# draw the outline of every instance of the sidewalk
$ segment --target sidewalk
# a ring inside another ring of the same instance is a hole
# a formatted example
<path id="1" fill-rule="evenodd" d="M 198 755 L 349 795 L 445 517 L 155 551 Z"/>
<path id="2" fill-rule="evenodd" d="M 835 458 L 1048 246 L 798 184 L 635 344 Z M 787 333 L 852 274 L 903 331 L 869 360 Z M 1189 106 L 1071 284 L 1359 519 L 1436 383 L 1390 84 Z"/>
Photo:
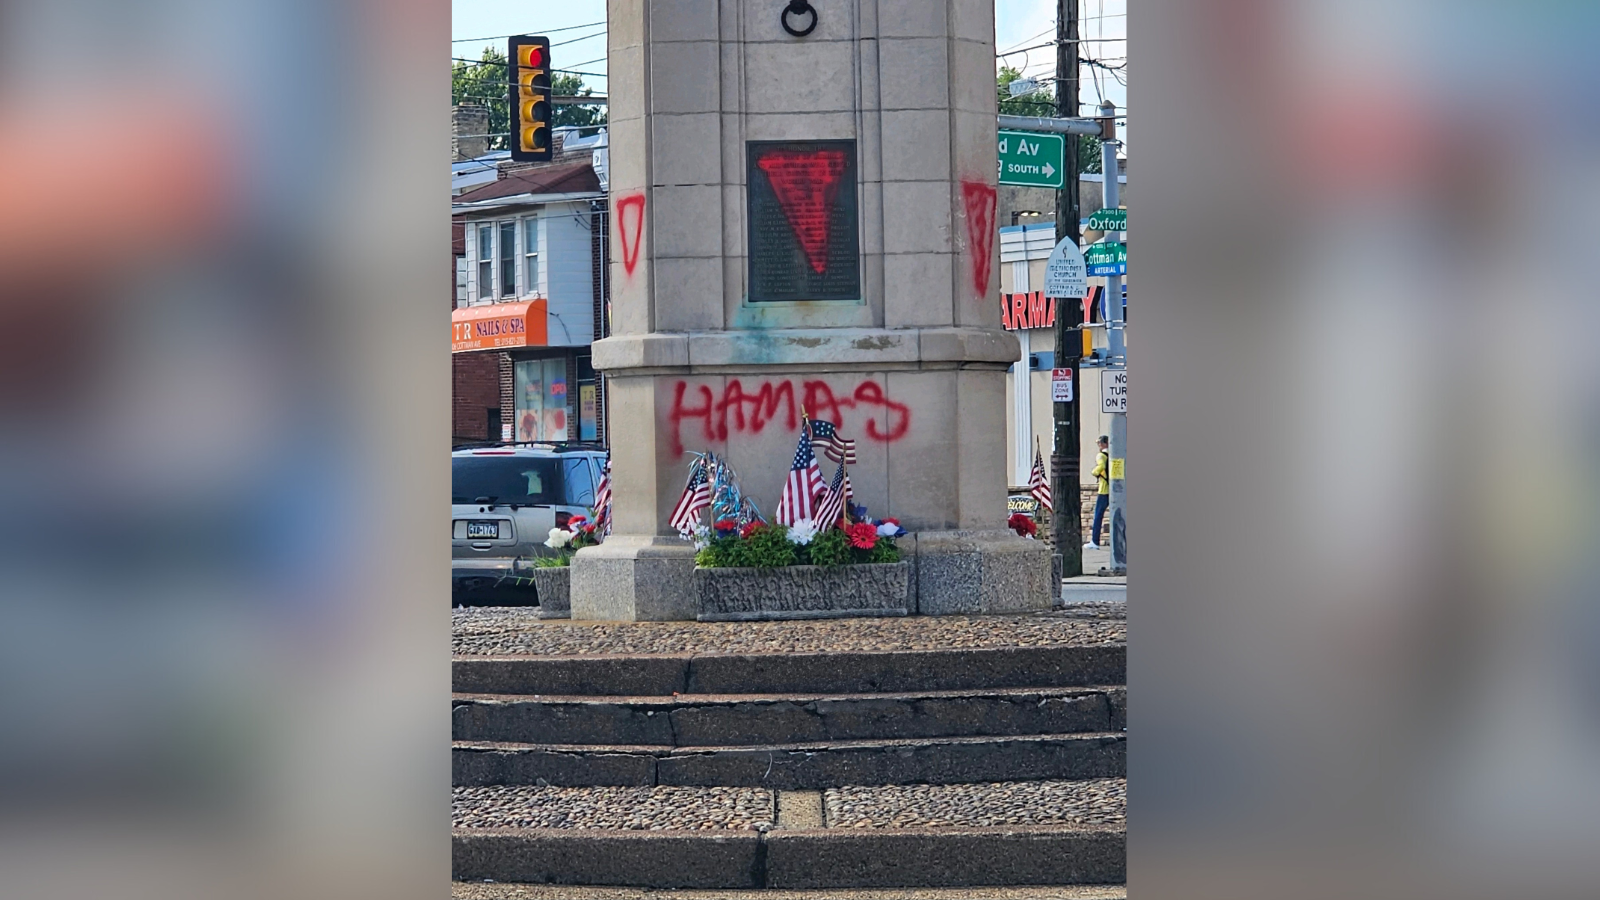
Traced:
<path id="1" fill-rule="evenodd" d="M 1099 576 L 1099 572 L 1110 567 L 1110 552 L 1108 547 L 1097 550 L 1087 549 L 1082 551 L 1083 575 L 1063 578 L 1061 606 L 1068 609 L 1085 604 L 1126 603 L 1126 576 Z"/>

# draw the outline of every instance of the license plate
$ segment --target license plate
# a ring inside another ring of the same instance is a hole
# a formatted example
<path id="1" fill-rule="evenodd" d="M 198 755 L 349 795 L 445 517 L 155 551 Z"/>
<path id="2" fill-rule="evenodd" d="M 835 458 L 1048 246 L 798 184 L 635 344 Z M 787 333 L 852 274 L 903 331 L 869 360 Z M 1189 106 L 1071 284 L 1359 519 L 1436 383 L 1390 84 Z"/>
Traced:
<path id="1" fill-rule="evenodd" d="M 497 539 L 499 535 L 499 523 L 494 521 L 468 521 L 467 526 L 467 539 Z"/>

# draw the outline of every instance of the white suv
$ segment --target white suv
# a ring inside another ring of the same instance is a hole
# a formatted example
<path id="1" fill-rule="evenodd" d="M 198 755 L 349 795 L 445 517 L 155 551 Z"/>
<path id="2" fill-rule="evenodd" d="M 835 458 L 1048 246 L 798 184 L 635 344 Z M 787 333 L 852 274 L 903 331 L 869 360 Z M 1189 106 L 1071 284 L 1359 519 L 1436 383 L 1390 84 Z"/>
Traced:
<path id="1" fill-rule="evenodd" d="M 536 600 L 532 587 L 508 585 L 504 578 L 528 567 L 534 557 L 554 554 L 544 543 L 553 527 L 564 527 L 573 516 L 591 516 L 606 450 L 593 443 L 488 444 L 461 448 L 452 452 L 452 590 L 454 604 L 525 604 Z"/>

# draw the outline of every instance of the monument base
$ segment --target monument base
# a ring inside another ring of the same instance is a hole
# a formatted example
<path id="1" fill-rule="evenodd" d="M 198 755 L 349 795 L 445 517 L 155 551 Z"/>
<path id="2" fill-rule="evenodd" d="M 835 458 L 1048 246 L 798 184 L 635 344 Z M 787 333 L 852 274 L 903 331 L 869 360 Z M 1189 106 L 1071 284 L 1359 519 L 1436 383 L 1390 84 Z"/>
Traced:
<path id="1" fill-rule="evenodd" d="M 696 616 L 696 589 L 693 579 L 695 549 L 693 544 L 675 537 L 613 535 L 601 545 L 583 548 L 573 558 L 570 568 L 570 616 L 573 620 L 638 621 L 694 620 Z"/>
<path id="2" fill-rule="evenodd" d="M 1048 546 L 1003 529 L 991 531 L 939 531 L 918 533 L 900 542 L 908 560 L 913 562 L 915 613 L 923 615 L 995 614 L 1044 611 L 1052 608 L 1051 557 Z M 696 620 L 699 589 L 695 577 L 693 545 L 673 537 L 642 537 L 615 535 L 604 544 L 579 550 L 570 566 L 570 603 L 572 620 L 629 621 Z"/>
<path id="3" fill-rule="evenodd" d="M 926 531 L 916 534 L 916 573 L 919 615 L 941 615 L 1034 612 L 1052 609 L 1050 548 L 1044 543 L 1020 537 L 1008 529 L 989 531 Z"/>

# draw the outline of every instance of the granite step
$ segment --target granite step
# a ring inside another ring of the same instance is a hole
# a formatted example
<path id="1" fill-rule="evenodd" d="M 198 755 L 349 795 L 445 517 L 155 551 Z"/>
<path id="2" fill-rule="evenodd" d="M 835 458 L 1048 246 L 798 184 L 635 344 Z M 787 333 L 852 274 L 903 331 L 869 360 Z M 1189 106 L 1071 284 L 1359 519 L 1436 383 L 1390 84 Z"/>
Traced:
<path id="1" fill-rule="evenodd" d="M 1125 688 L 1019 688 L 880 694 L 683 695 L 660 697 L 612 697 L 457 694 L 452 701 L 453 738 L 458 741 L 693 746 L 775 744 L 890 738 L 1017 735 L 1115 731 L 1124 728 Z"/>
<path id="2" fill-rule="evenodd" d="M 1125 781 L 1006 783 L 967 787 L 852 787 L 820 794 L 779 792 L 756 788 L 457 788 L 452 803 L 454 876 L 457 881 L 650 888 L 804 890 L 1095 884 L 1118 886 L 1124 881 Z M 457 896 L 519 897 L 509 889 L 498 895 L 486 890 Z"/>
<path id="3" fill-rule="evenodd" d="M 532 694 L 566 696 L 669 696 L 673 694 L 852 694 L 1012 688 L 1079 687 L 1122 684 L 1125 680 L 1126 644 L 1104 644 L 984 647 L 913 650 L 771 653 L 660 653 L 475 657 L 457 656 L 452 663 L 454 691 L 473 694 Z"/>
<path id="4" fill-rule="evenodd" d="M 941 784 L 1006 781 L 1065 780 L 1124 777 L 1126 765 L 1126 738 L 1119 732 L 844 741 L 734 746 L 608 745 L 583 744 L 572 745 L 499 742 L 454 742 L 452 752 L 454 786 L 541 784 L 561 786 L 610 785 L 692 785 L 751 786 L 782 790 L 814 790 L 852 784 Z"/>
<path id="5" fill-rule="evenodd" d="M 453 882 L 451 897 L 455 900 L 1128 900 L 1125 885 L 1023 886 L 997 886 L 946 888 L 839 888 L 823 890 L 742 889 L 722 890 L 660 890 L 648 888 L 606 887 L 480 882 Z"/>

